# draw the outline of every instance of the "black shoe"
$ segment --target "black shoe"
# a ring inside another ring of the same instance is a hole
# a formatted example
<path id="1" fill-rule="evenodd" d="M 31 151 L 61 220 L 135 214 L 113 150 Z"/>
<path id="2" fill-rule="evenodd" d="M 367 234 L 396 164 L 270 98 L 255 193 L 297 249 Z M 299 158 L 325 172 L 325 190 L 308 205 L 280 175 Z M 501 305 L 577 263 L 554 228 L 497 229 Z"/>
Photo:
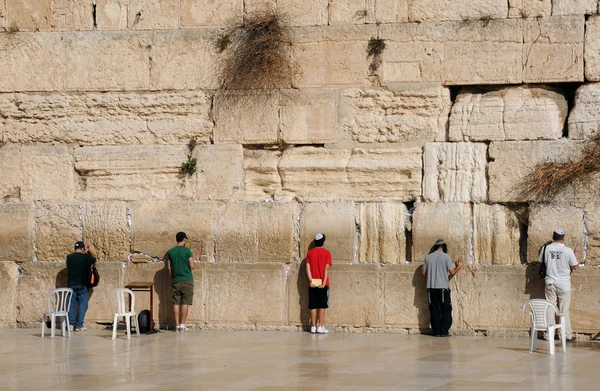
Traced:
<path id="1" fill-rule="evenodd" d="M 448 333 L 443 333 L 445 334 L 441 334 L 440 337 L 449 337 L 452 335 Z"/>

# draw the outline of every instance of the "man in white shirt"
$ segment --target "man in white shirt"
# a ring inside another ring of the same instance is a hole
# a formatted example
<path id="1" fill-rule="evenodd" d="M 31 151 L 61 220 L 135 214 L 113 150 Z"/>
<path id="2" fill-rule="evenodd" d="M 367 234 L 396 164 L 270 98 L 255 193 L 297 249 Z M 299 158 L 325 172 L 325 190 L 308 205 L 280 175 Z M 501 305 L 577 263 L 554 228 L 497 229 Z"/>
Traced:
<path id="1" fill-rule="evenodd" d="M 546 246 L 544 251 L 540 253 L 539 262 L 546 262 L 545 293 L 545 299 L 558 304 L 559 311 L 565 315 L 565 330 L 567 341 L 574 340 L 569 314 L 569 309 L 571 298 L 571 273 L 578 269 L 580 254 L 580 249 L 573 250 L 564 244 L 564 239 L 565 233 L 563 229 L 556 229 L 553 234 L 553 242 Z M 544 338 L 549 339 L 548 333 L 544 333 Z M 551 319 L 551 323 L 555 323 L 555 319 Z"/>

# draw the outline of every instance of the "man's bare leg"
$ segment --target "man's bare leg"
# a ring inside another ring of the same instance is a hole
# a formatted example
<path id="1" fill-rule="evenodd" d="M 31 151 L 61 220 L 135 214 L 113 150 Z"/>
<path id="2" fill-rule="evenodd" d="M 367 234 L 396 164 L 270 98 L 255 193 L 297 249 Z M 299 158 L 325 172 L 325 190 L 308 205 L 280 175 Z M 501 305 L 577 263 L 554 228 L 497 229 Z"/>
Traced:
<path id="1" fill-rule="evenodd" d="M 311 325 L 311 326 L 316 327 L 317 323 L 317 309 L 310 309 Z"/>
<path id="2" fill-rule="evenodd" d="M 324 322 L 325 310 L 324 308 L 319 308 L 318 311 L 318 316 L 319 326 L 322 327 L 324 326 Z"/>
<path id="3" fill-rule="evenodd" d="M 176 325 L 177 329 L 180 325 L 180 305 L 173 305 L 173 312 L 175 320 Z M 186 309 L 186 317 L 187 315 L 187 307 Z"/>
<path id="4" fill-rule="evenodd" d="M 181 322 L 180 324 L 186 325 L 187 318 L 188 314 L 188 305 L 181 305 Z"/>

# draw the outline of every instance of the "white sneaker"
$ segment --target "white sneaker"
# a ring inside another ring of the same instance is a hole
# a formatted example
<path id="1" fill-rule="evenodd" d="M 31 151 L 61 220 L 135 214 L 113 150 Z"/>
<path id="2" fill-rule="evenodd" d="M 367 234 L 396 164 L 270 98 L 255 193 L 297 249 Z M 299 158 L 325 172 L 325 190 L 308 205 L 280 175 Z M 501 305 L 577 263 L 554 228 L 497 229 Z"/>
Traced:
<path id="1" fill-rule="evenodd" d="M 316 331 L 319 334 L 326 334 L 328 333 L 328 329 L 327 329 L 323 326 L 319 326 Z"/>
<path id="2" fill-rule="evenodd" d="M 317 330 L 317 327 L 315 326 L 311 326 L 310 331 L 310 333 L 315 334 Z"/>
<path id="3" fill-rule="evenodd" d="M 179 331 L 182 332 L 186 332 L 190 330 L 186 325 L 181 325 Z"/>
<path id="4" fill-rule="evenodd" d="M 69 325 L 69 329 L 70 331 L 74 331 L 74 325 Z"/>

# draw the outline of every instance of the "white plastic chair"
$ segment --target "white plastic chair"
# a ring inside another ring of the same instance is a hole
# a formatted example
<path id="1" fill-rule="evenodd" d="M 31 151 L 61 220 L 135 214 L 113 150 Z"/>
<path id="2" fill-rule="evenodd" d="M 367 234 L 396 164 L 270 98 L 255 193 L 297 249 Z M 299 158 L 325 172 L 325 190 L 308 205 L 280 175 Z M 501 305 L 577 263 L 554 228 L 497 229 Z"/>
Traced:
<path id="1" fill-rule="evenodd" d="M 114 315 L 112 339 L 116 339 L 118 319 L 120 317 L 124 317 L 127 333 L 127 339 L 130 339 L 131 318 L 135 326 L 138 338 L 140 337 L 139 326 L 135 309 L 135 295 L 132 290 L 125 288 L 121 288 L 111 291 L 111 310 Z M 131 304 L 128 312 L 127 307 L 128 302 Z"/>
<path id="2" fill-rule="evenodd" d="M 556 329 L 560 329 L 561 335 L 562 348 L 563 352 L 566 352 L 566 339 L 564 323 L 564 315 L 560 313 L 556 305 L 548 300 L 540 299 L 532 299 L 524 304 L 523 311 L 528 312 L 531 318 L 531 331 L 530 352 L 536 352 L 536 343 L 538 331 L 545 331 L 548 335 L 551 355 L 555 355 L 555 345 L 554 338 Z M 550 322 L 549 319 L 553 319 L 558 314 L 560 320 L 560 324 L 554 324 L 554 322 Z"/>
<path id="3" fill-rule="evenodd" d="M 42 319 L 42 339 L 45 335 L 46 323 L 46 318 L 50 316 L 51 322 L 51 338 L 55 337 L 56 322 L 58 318 L 62 318 L 61 323 L 61 335 L 64 336 L 70 337 L 70 330 L 68 316 L 70 306 L 71 298 L 73 294 L 73 290 L 70 288 L 59 288 L 51 291 L 48 295 L 48 311 L 44 312 Z"/>

